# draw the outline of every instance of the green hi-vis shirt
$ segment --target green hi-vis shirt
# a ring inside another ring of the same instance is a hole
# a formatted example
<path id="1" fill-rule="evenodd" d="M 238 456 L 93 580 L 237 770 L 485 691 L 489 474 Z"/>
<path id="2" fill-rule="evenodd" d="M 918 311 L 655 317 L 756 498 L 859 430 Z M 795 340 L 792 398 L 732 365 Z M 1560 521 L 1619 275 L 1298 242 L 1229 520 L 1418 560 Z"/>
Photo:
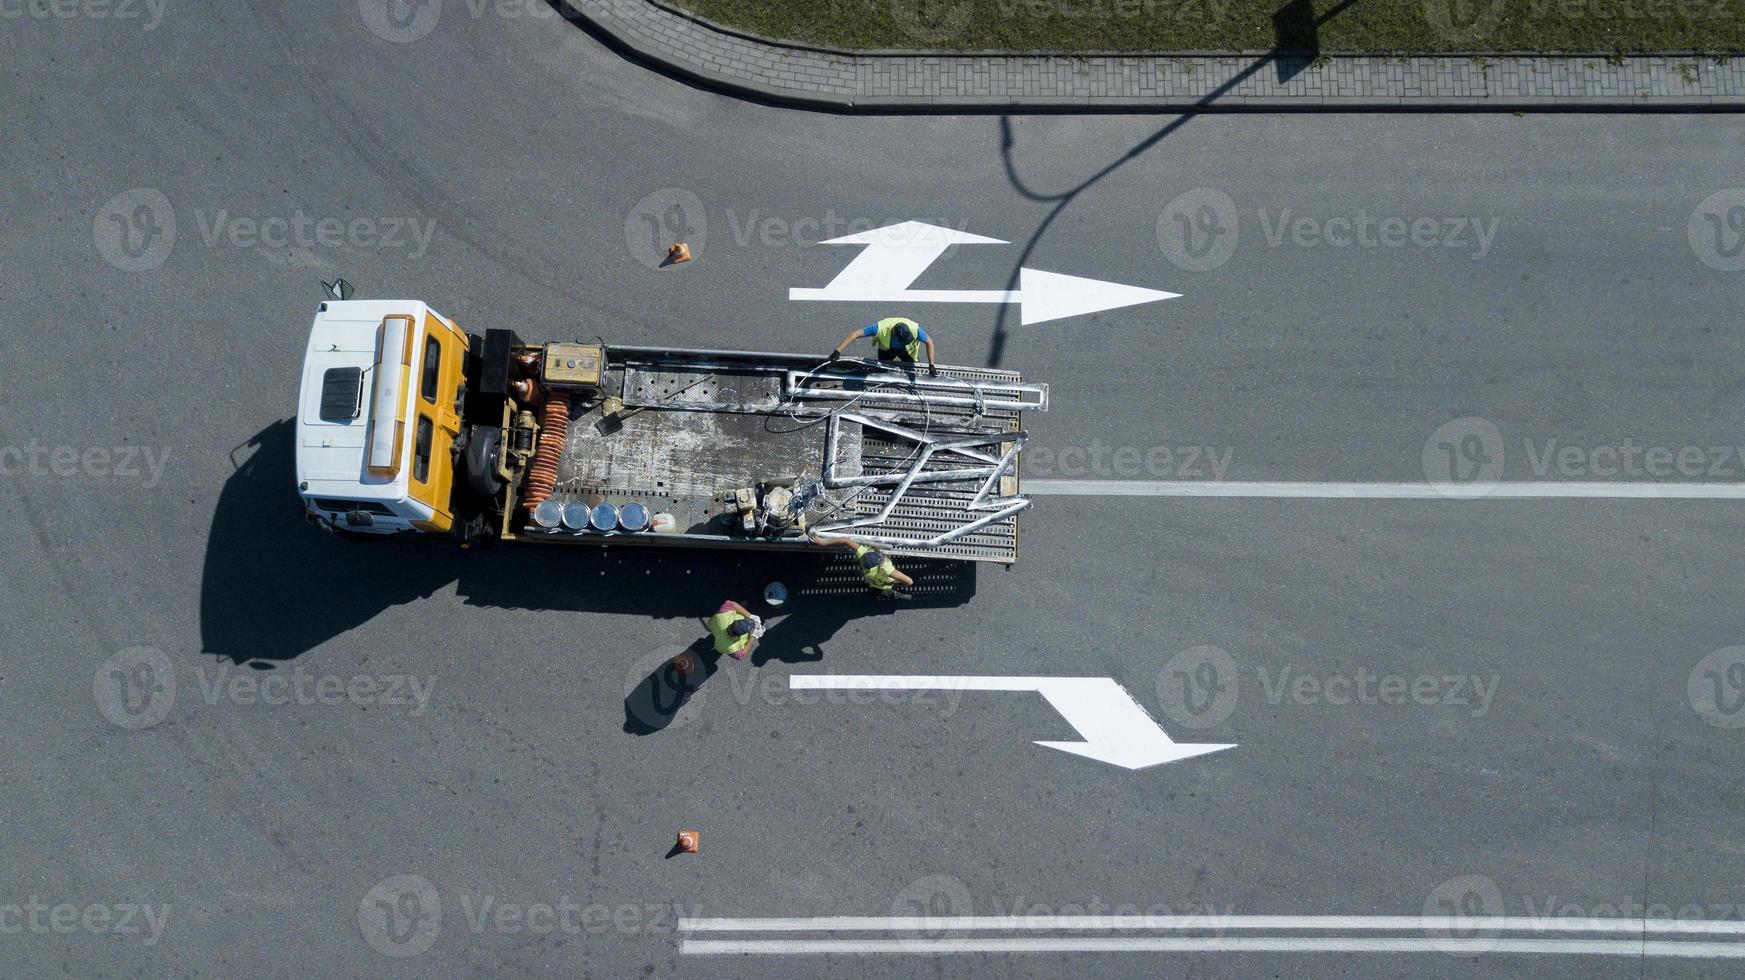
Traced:
<path id="1" fill-rule="evenodd" d="M 891 591 L 894 587 L 894 576 L 895 568 L 893 563 L 887 556 L 879 566 L 872 568 L 862 568 L 863 577 L 867 584 L 873 588 L 882 591 Z M 862 545 L 856 545 L 854 551 L 857 561 L 875 549 Z"/>
<path id="2" fill-rule="evenodd" d="M 926 333 L 913 321 L 898 316 L 881 320 L 870 328 L 878 349 L 888 351 L 893 349 L 895 342 L 892 334 L 898 325 L 907 323 L 911 329 L 914 339 L 903 348 L 908 358 L 912 361 L 918 360 L 922 343 L 927 339 Z"/>
<path id="3" fill-rule="evenodd" d="M 717 653 L 727 655 L 736 654 L 745 648 L 751 640 L 751 635 L 734 636 L 728 632 L 733 623 L 746 619 L 745 615 L 733 610 L 728 610 L 711 615 L 708 623 L 710 632 L 714 640 L 714 648 Z"/>

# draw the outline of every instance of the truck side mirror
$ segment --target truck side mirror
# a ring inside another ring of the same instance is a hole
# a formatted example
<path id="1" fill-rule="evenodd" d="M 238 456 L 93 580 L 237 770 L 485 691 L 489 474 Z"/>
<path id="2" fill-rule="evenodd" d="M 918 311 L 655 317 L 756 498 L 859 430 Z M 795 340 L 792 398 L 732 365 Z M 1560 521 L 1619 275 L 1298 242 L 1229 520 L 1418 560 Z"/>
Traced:
<path id="1" fill-rule="evenodd" d="M 349 299 L 353 293 L 353 286 L 343 278 L 336 278 L 332 283 L 323 280 L 322 285 L 324 292 L 330 300 L 344 301 Z"/>

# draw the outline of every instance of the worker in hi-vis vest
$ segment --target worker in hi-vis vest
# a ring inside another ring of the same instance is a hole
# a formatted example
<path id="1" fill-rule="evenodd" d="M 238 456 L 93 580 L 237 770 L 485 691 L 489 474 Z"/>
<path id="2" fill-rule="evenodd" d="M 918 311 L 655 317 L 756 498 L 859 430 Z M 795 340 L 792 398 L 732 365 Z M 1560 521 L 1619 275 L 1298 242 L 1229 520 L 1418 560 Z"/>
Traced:
<path id="1" fill-rule="evenodd" d="M 825 537 L 817 535 L 815 531 L 808 531 L 808 537 L 813 543 L 825 547 L 844 547 L 853 551 L 865 583 L 883 597 L 895 596 L 908 599 L 907 593 L 897 591 L 898 585 L 905 589 L 914 585 L 913 579 L 897 569 L 889 558 L 877 549 L 861 543 L 850 537 Z"/>
<path id="2" fill-rule="evenodd" d="M 885 362 L 917 363 L 921 347 L 925 345 L 930 375 L 938 376 L 936 352 L 933 340 L 915 321 L 900 317 L 890 317 L 851 332 L 831 353 L 830 360 L 834 361 L 840 358 L 845 350 L 857 340 L 863 338 L 872 338 L 878 351 L 879 360 Z"/>
<path id="3" fill-rule="evenodd" d="M 708 621 L 708 629 L 714 640 L 714 648 L 717 653 L 728 655 L 740 660 L 746 659 L 755 648 L 763 631 L 761 620 L 742 605 L 732 600 L 727 600 Z"/>

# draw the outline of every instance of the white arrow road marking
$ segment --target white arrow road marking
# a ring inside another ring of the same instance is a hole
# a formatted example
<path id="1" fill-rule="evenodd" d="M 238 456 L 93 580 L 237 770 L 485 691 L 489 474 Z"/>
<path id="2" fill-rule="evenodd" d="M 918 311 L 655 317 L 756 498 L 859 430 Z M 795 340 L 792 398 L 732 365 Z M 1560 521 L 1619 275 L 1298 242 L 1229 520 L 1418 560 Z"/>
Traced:
<path id="1" fill-rule="evenodd" d="M 1494 499 L 1599 498 L 1632 499 L 1745 499 L 1745 483 L 1501 482 L 1490 486 L 1456 485 L 1445 486 L 1423 483 L 1267 482 L 1072 480 L 1031 479 L 1023 482 L 1022 490 L 1029 495 L 1365 499 L 1415 499 L 1475 501 Z"/>
<path id="2" fill-rule="evenodd" d="M 913 221 L 821 242 L 826 245 L 861 245 L 867 247 L 824 289 L 791 289 L 790 299 L 837 299 L 853 301 L 882 301 L 892 294 L 902 294 L 938 259 L 954 244 L 1010 244 L 1006 241 Z M 975 302 L 979 300 L 966 299 L 941 302 Z M 987 299 L 982 301 L 1001 302 L 1006 300 Z M 795 293 L 816 294 L 801 297 Z M 981 295 L 1006 295 L 1001 292 Z"/>
<path id="3" fill-rule="evenodd" d="M 827 245 L 860 245 L 864 250 L 824 288 L 790 288 L 790 301 L 989 304 L 1020 304 L 1023 326 L 1173 298 L 1178 294 L 1031 269 L 1021 267 L 1019 290 L 916 290 L 909 287 L 953 245 L 1010 243 L 947 228 L 912 221 L 822 242 Z"/>
<path id="4" fill-rule="evenodd" d="M 1110 678 L 915 676 L 885 675 L 790 675 L 790 690 L 850 689 L 855 690 L 908 690 L 1038 692 L 1085 740 L 1081 742 L 1038 741 L 1034 744 L 1136 770 L 1236 747 L 1230 744 L 1185 744 L 1173 742 L 1126 690 Z"/>
<path id="5" fill-rule="evenodd" d="M 1026 268 L 1022 268 L 1020 282 L 1021 324 L 1028 325 L 1174 298 L 1180 295 L 1172 293 Z"/>

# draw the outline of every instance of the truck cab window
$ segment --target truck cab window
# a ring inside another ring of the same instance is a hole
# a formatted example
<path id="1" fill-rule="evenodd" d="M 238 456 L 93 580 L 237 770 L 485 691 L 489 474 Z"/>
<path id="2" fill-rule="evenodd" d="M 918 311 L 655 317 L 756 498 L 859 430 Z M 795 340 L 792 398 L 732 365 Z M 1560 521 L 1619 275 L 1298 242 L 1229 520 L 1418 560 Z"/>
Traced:
<path id="1" fill-rule="evenodd" d="M 441 354 L 441 348 L 436 336 L 427 336 L 422 365 L 421 394 L 425 401 L 434 406 L 436 402 Z"/>
<path id="2" fill-rule="evenodd" d="M 421 484 L 428 482 L 434 427 L 430 417 L 421 414 L 418 419 L 416 432 L 413 479 Z"/>

